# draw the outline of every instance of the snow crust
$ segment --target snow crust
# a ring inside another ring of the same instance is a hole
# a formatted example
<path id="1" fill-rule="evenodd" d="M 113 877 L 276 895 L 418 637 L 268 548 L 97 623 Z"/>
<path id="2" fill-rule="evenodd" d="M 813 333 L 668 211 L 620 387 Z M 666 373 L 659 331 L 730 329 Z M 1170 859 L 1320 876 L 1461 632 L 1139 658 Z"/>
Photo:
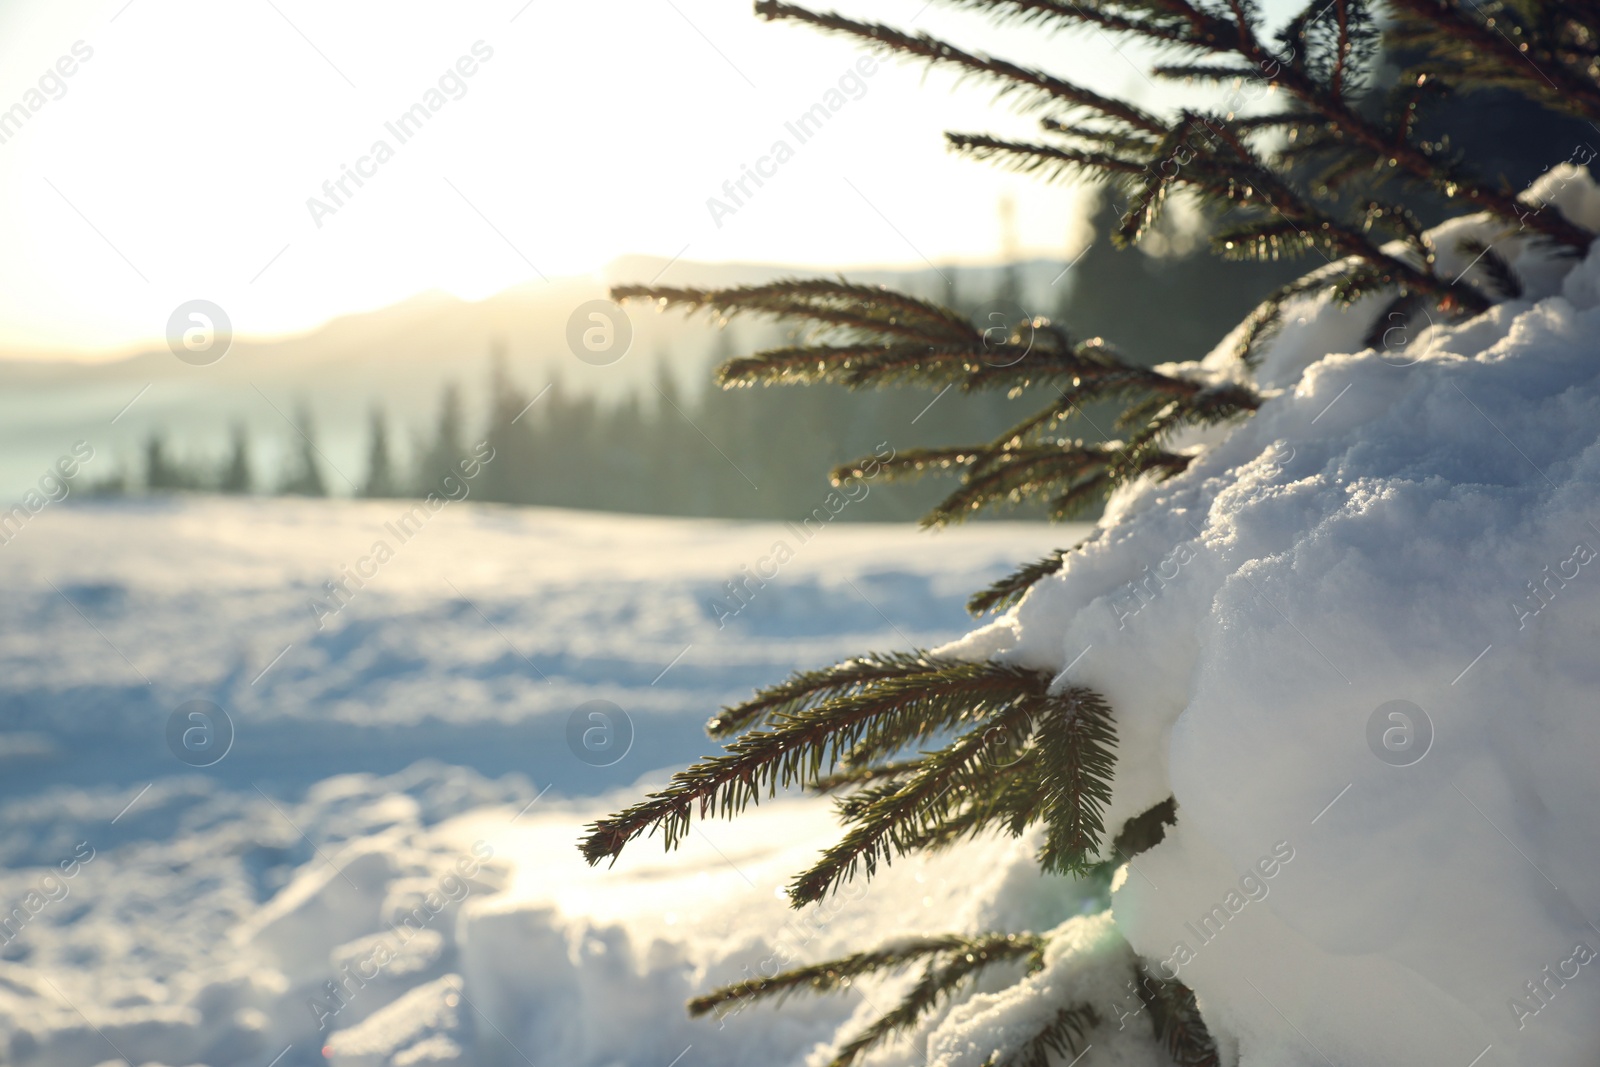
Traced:
<path id="1" fill-rule="evenodd" d="M 1191 469 L 1165 483 L 1136 485 L 1114 503 L 1097 538 L 1009 614 L 947 649 L 1030 664 L 1107 693 L 1116 712 L 1120 751 L 1108 827 L 1175 795 L 1179 822 L 1164 842 L 1119 873 L 1114 920 L 1151 973 L 1191 985 L 1229 1060 L 1243 1067 L 1386 1063 L 1585 1064 L 1600 1056 L 1600 822 L 1600 718 L 1594 715 L 1600 631 L 1600 255 L 1565 259 L 1477 216 L 1434 230 L 1442 274 L 1489 285 L 1463 238 L 1489 243 L 1522 277 L 1526 291 L 1465 325 L 1400 323 L 1376 351 L 1360 341 L 1383 306 L 1376 298 L 1343 310 L 1322 297 L 1300 301 L 1253 376 L 1270 398 L 1248 422 L 1180 442 L 1197 453 Z M 1548 171 L 1523 199 L 1600 229 L 1600 193 L 1585 173 L 1566 164 Z M 1222 380 L 1244 374 L 1224 344 L 1192 372 Z"/>

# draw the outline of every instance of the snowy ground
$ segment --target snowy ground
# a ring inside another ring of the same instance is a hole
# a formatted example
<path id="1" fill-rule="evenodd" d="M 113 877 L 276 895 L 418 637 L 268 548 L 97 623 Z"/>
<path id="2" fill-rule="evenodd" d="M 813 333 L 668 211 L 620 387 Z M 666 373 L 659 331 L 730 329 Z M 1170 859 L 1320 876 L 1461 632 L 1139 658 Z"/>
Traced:
<path id="1" fill-rule="evenodd" d="M 773 892 L 828 832 L 826 805 L 779 802 L 749 821 L 707 828 L 671 863 L 645 848 L 610 872 L 584 869 L 573 846 L 582 825 L 637 791 L 633 784 L 708 750 L 700 728 L 710 710 L 790 671 L 864 650 L 940 643 L 965 629 L 964 596 L 1014 565 L 1074 541 L 1081 531 L 995 523 L 931 537 L 906 529 L 830 524 L 806 541 L 795 527 L 635 518 L 451 504 L 402 537 L 407 503 L 194 500 L 47 507 L 0 552 L 0 896 L 0 1060 L 22 1064 L 305 1064 L 546 1063 L 656 1066 L 798 1061 L 865 1002 L 847 999 L 750 1012 L 722 1023 L 688 1021 L 681 1002 L 696 990 L 775 960 L 806 959 L 901 931 L 1052 924 L 1077 906 L 1072 891 L 1040 881 L 1024 844 L 1000 844 L 896 869 L 864 896 L 796 920 Z M 794 553 L 765 585 L 750 581 L 744 607 L 728 596 L 727 581 L 766 572 L 779 539 Z M 979 914 L 969 870 L 980 862 L 1006 914 Z M 365 573 L 341 607 L 322 583 Z"/>
<path id="2" fill-rule="evenodd" d="M 1410 1064 L 1594 1065 L 1600 923 L 1595 645 L 1600 619 L 1590 566 L 1599 557 L 1600 253 L 1560 258 L 1479 218 L 1435 230 L 1440 269 L 1472 275 L 1472 242 L 1496 247 L 1524 288 L 1467 324 L 1430 324 L 1399 350 L 1363 347 L 1383 297 L 1340 308 L 1325 293 L 1300 300 L 1253 370 L 1224 348 L 1178 372 L 1210 384 L 1249 380 L 1265 399 L 1250 421 L 1181 437 L 1196 459 L 1184 473 L 1117 494 L 1099 535 L 1011 609 L 941 651 L 1014 664 L 1105 693 L 1116 713 L 1117 761 L 1104 821 L 1112 827 L 1172 796 L 1178 821 L 1161 842 L 1118 870 L 1106 898 L 1037 871 L 1028 841 L 986 840 L 895 866 L 796 920 L 774 892 L 829 833 L 827 807 L 785 799 L 737 822 L 696 823 L 675 860 L 635 847 L 612 872 L 582 869 L 571 846 L 582 824 L 706 747 L 695 730 L 709 709 L 789 670 L 871 648 L 929 645 L 962 633 L 961 595 L 1084 531 L 989 525 L 937 540 L 902 531 L 830 526 L 805 543 L 793 528 L 620 519 L 450 506 L 402 538 L 398 505 L 186 502 L 43 511 L 0 554 L 0 697 L 6 709 L 0 818 L 0 1000 L 5 1059 L 22 1064 L 148 1063 L 655 1067 L 817 1064 L 842 1023 L 880 1015 L 894 988 L 853 986 L 852 995 L 691 1024 L 679 1005 L 694 990 L 903 934 L 1024 928 L 1052 933 L 1038 972 L 1001 975 L 859 1067 L 978 1067 L 1036 1035 L 1062 1005 L 1088 1004 L 1098 1016 L 1081 1067 L 1153 1067 L 1168 1060 L 1144 1027 L 1125 1026 L 1136 967 L 1191 987 L 1226 1067 Z M 1600 231 L 1600 186 L 1570 166 L 1541 178 L 1535 198 Z M 364 576 L 336 612 L 322 583 L 348 566 Z M 725 582 L 765 573 L 734 603 Z"/>

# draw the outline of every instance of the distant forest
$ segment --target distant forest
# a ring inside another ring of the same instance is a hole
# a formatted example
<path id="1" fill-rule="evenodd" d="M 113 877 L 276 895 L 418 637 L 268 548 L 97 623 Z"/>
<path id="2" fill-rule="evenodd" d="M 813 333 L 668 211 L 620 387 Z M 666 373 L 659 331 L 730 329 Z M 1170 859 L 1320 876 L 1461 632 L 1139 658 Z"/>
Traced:
<path id="1" fill-rule="evenodd" d="M 759 519 L 799 518 L 821 504 L 831 488 L 826 475 L 833 465 L 870 454 L 884 444 L 893 449 L 989 438 L 1016 420 L 1001 413 L 1010 401 L 997 395 L 929 406 L 935 395 L 910 390 L 854 393 L 831 387 L 724 391 L 706 385 L 694 396 L 684 396 L 663 361 L 652 389 L 607 406 L 564 390 L 559 380 L 538 391 L 513 381 L 500 362 L 491 376 L 486 419 L 468 420 L 460 388 L 445 387 L 430 434 L 412 442 L 403 461 L 390 420 L 377 407 L 370 412 L 365 469 L 333 471 L 317 447 L 318 431 L 307 404 L 294 412 L 295 430 L 284 429 L 289 458 L 274 472 L 261 471 L 244 428 L 236 426 L 228 453 L 208 461 L 176 457 L 160 432 L 146 439 L 135 479 L 125 472 L 85 487 L 93 495 L 184 492 L 305 496 L 349 495 L 346 478 L 356 483 L 355 495 L 370 498 L 400 498 L 461 491 L 447 477 L 461 481 L 460 463 L 486 442 L 494 455 L 466 485 L 472 500 L 652 514 Z M 885 520 L 915 518 L 938 494 L 937 484 L 876 484 L 840 518 Z"/>
<path id="2" fill-rule="evenodd" d="M 444 387 L 431 430 L 402 449 L 382 408 L 370 411 L 365 470 L 331 471 L 317 446 L 317 429 L 308 404 L 299 405 L 286 470 L 258 470 L 247 431 L 237 425 L 228 453 L 201 461 L 177 458 L 160 431 L 149 436 L 135 469 L 86 487 L 95 494 L 193 492 L 314 496 L 355 494 L 373 498 L 412 497 L 434 490 L 480 442 L 487 442 L 496 456 L 469 485 L 472 500 L 670 515 L 756 519 L 796 519 L 813 511 L 830 492 L 827 472 L 835 465 L 869 455 L 885 444 L 891 449 L 986 442 L 1047 401 L 1047 394 L 946 396 L 916 389 L 851 392 L 835 387 L 717 389 L 708 381 L 686 396 L 661 359 L 653 387 L 608 404 L 564 390 L 559 380 L 538 388 L 513 380 L 503 360 L 492 361 L 486 416 L 469 421 L 459 386 Z M 993 292 L 948 290 L 937 297 L 985 328 L 1022 310 L 1066 324 L 1079 337 L 1101 335 L 1146 364 L 1199 357 L 1252 307 L 1252 294 L 1291 275 L 1293 266 L 1229 263 L 1205 254 L 1165 259 L 1114 249 L 1103 238 L 1094 243 L 1046 298 L 1023 294 L 1017 269 L 999 270 Z M 856 520 L 904 520 L 918 517 L 955 483 L 935 476 L 919 483 L 876 483 L 838 517 Z M 1091 440 L 1112 429 L 1108 413 L 1091 412 L 1068 432 Z M 737 354 L 726 335 L 717 335 L 717 362 Z M 1232 298 L 1218 300 L 1219 280 Z"/>

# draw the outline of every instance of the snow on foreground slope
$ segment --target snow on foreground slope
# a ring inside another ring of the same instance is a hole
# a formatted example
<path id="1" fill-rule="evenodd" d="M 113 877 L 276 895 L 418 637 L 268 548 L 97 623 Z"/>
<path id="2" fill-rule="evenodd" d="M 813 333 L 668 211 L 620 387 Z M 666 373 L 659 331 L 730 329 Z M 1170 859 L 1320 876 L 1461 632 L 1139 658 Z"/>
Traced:
<path id="1" fill-rule="evenodd" d="M 643 853 L 611 872 L 583 868 L 575 848 L 583 825 L 625 801 L 610 791 L 708 750 L 702 724 L 712 709 L 790 671 L 860 650 L 945 641 L 969 624 L 960 604 L 973 589 L 1083 532 L 1031 524 L 987 524 L 931 538 L 907 526 L 833 525 L 818 533 L 720 630 L 712 604 L 731 579 L 794 533 L 777 524 L 688 521 L 451 504 L 320 631 L 307 601 L 409 505 L 392 502 L 195 499 L 49 507 L 0 551 L 0 1062 L 28 1067 L 90 1067 L 105 1063 L 301 1067 L 326 1063 L 324 1047 L 344 1064 L 523 1063 L 498 1030 L 544 1067 L 553 1048 L 575 1067 L 664 1067 L 693 1040 L 697 1052 L 679 1067 L 734 1067 L 758 1047 L 767 1060 L 796 1064 L 854 1008 L 848 1001 L 689 1026 L 681 1001 L 724 973 L 847 940 L 788 916 L 770 889 L 826 831 L 827 805 L 764 811 L 748 827 L 706 828 L 740 873 L 699 836 L 678 867 Z M 833 921 L 854 934 L 983 921 L 956 898 L 959 880 L 924 888 L 908 870 L 906 892 L 877 894 Z M 211 767 L 185 767 L 167 747 L 165 727 L 176 705 L 198 696 L 222 704 L 237 727 L 233 748 Z M 570 748 L 564 729 L 575 704 L 613 699 L 635 719 L 635 746 L 611 767 L 595 767 Z M 1025 852 L 978 853 L 1005 899 L 1026 900 L 1039 881 Z M 1019 909 L 1020 922 L 1054 921 Z"/>
<path id="2" fill-rule="evenodd" d="M 738 823 L 706 827 L 670 858 L 643 850 L 609 869 L 589 869 L 574 847 L 583 827 L 635 792 L 561 801 L 513 778 L 492 782 L 464 769 L 421 764 L 398 776 L 345 775 L 319 783 L 297 802 L 233 792 L 200 778 L 159 782 L 129 810 L 122 791 L 70 791 L 0 806 L 5 825 L 33 827 L 38 853 L 69 861 L 69 866 L 9 864 L 0 881 L 7 901 L 38 893 L 40 909 L 11 932 L 0 968 L 0 1059 L 24 1067 L 89 1067 L 100 1064 L 397 1067 L 443 1064 L 627 1067 L 797 1065 L 889 993 L 801 1000 L 720 1020 L 689 1020 L 683 1002 L 710 986 L 849 951 L 862 943 L 928 932 L 1051 927 L 1083 906 L 1072 882 L 1039 876 L 1030 842 L 983 841 L 938 858 L 913 860 L 804 913 L 791 913 L 780 889 L 836 832 L 828 805 L 789 799 L 766 804 Z M 309 856 L 262 900 L 259 881 L 291 855 Z"/>
<path id="3" fill-rule="evenodd" d="M 1600 727 L 1600 562 L 1600 255 L 1558 261 L 1485 222 L 1461 219 L 1434 233 L 1442 274 L 1487 283 L 1457 242 L 1470 235 L 1489 243 L 1522 275 L 1528 291 L 1468 324 L 1392 334 L 1388 351 L 1362 350 L 1381 300 L 1342 311 L 1319 299 L 1302 302 L 1265 358 L 1256 379 L 1275 394 L 1247 424 L 1212 436 L 1187 473 L 1121 499 L 1098 539 L 1008 615 L 953 647 L 1051 670 L 1108 694 L 1118 719 L 1118 768 L 1109 827 L 1175 795 L 1179 821 L 1165 841 L 1119 874 L 1114 921 L 1152 973 L 1191 985 L 1228 1061 L 1247 1067 L 1366 1064 L 1593 1064 L 1600 1056 Z M 1600 228 L 1600 195 L 1586 175 L 1563 165 L 1531 191 L 1589 228 Z M 1192 374 L 1240 374 L 1223 347 Z M 933 1041 L 951 1043 L 964 1023 L 953 1019 Z"/>
<path id="4" fill-rule="evenodd" d="M 971 625 L 960 604 L 971 591 L 1078 534 L 1033 523 L 994 523 L 929 537 L 908 525 L 813 523 L 807 541 L 785 524 L 700 521 L 451 503 L 402 539 L 417 506 L 410 501 L 176 498 L 49 506 L 0 548 L 0 797 L 55 781 L 117 782 L 137 788 L 157 776 L 181 771 L 161 728 L 175 707 L 191 698 L 215 701 L 231 715 L 238 734 L 232 752 L 208 774 L 293 789 L 353 769 L 389 774 L 427 756 L 496 775 L 519 771 L 561 793 L 594 793 L 702 754 L 708 713 L 791 671 L 871 649 L 938 643 Z M 635 749 L 612 767 L 591 767 L 573 758 L 564 741 L 568 715 L 592 698 L 613 701 L 634 718 Z M 728 585 L 761 565 L 781 539 L 794 554 L 764 585 L 749 583 L 745 606 L 730 617 Z M 319 617 L 312 605 L 338 605 L 323 585 L 355 568 L 370 574 L 336 612 Z M 374 568 L 372 546 L 382 539 L 393 557 Z"/>

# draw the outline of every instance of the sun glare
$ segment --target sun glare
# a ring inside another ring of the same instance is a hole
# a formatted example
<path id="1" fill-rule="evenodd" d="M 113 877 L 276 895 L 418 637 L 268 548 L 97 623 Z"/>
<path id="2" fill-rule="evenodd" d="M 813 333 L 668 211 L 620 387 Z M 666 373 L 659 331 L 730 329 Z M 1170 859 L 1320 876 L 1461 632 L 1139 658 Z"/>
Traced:
<path id="1" fill-rule="evenodd" d="M 473 300 L 523 282 L 595 272 L 620 255 L 826 267 L 994 261 L 1001 254 L 991 205 L 1008 196 L 1020 204 L 1020 253 L 1056 258 L 1072 252 L 1082 197 L 947 155 L 944 128 L 993 128 L 997 118 L 986 90 L 878 59 L 858 46 L 752 17 L 748 4 L 707 0 L 596 5 L 226 5 L 117 0 L 78 8 L 24 2 L 6 9 L 0 106 L 0 177 L 14 193 L 0 208 L 0 342 L 16 354 L 117 352 L 155 340 L 171 308 L 200 297 L 227 306 L 241 335 L 303 331 L 329 318 L 440 289 Z M 1117 88 L 1133 70 L 1080 41 L 1085 70 Z M 909 2 L 888 13 L 932 29 L 940 15 Z"/>

